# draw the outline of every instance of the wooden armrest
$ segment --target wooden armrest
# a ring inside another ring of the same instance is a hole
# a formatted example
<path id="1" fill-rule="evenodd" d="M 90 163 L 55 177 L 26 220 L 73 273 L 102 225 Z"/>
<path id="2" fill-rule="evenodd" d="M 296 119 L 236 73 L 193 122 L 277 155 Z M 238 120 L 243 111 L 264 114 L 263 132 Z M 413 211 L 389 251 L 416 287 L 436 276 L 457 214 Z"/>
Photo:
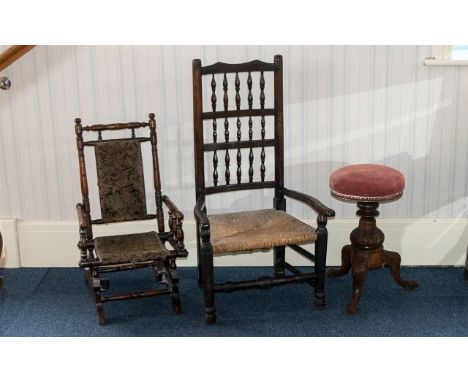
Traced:
<path id="1" fill-rule="evenodd" d="M 76 206 L 76 209 L 78 217 L 80 229 L 86 229 L 88 228 L 87 223 L 87 219 L 86 221 L 84 206 L 80 203 L 79 202 Z"/>
<path id="2" fill-rule="evenodd" d="M 204 207 L 205 209 L 205 200 L 203 196 L 199 197 L 196 204 L 194 208 L 194 213 L 195 217 L 198 222 L 199 223 L 203 225 L 209 226 L 209 221 L 208 217 L 205 212 L 203 212 Z"/>
<path id="3" fill-rule="evenodd" d="M 183 214 L 178 208 L 170 199 L 167 195 L 163 195 L 162 198 L 162 200 L 171 212 L 175 214 L 177 219 L 179 220 L 183 220 L 184 219 L 184 215 Z"/>
<path id="4" fill-rule="evenodd" d="M 327 207 L 317 199 L 303 193 L 285 188 L 284 191 L 284 195 L 290 197 L 303 203 L 309 206 L 320 215 L 327 217 L 335 217 L 335 211 Z"/>

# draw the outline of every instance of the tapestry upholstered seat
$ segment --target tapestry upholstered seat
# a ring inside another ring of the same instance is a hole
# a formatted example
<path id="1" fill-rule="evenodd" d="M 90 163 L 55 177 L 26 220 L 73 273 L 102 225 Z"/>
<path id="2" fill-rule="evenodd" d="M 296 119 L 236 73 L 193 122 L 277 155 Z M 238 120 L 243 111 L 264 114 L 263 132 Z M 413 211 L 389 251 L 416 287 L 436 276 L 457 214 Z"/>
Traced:
<path id="1" fill-rule="evenodd" d="M 173 309 L 177 314 L 181 313 L 176 259 L 188 256 L 184 244 L 183 215 L 173 202 L 161 192 L 155 115 L 151 112 L 148 122 L 135 122 L 82 126 L 79 118 L 75 119 L 75 128 L 79 162 L 82 203 L 78 203 L 76 207 L 78 215 L 80 234 L 79 248 L 81 255 L 80 266 L 84 271 L 87 284 L 93 291 L 99 323 L 106 324 L 103 303 L 108 302 L 170 294 Z M 132 270 L 143 267 L 149 267 L 158 284 L 151 290 L 110 295 L 106 293 L 110 282 L 101 275 L 108 272 Z M 93 237 L 93 225 L 119 223 L 143 220 L 154 223 L 158 231 Z M 85 154 L 85 149 L 94 153 L 96 168 L 97 187 L 99 192 L 100 217 L 92 220 L 91 205 L 89 195 Z M 145 189 L 144 166 L 142 151 L 145 146 L 151 153 L 153 191 L 147 194 Z M 154 197 L 155 211 L 148 211 L 147 200 Z M 163 209 L 163 204 L 168 208 L 168 230 L 166 230 Z M 109 132 L 114 132 L 112 137 L 102 137 Z M 88 139 L 83 139 L 90 134 L 95 135 Z M 141 134 L 136 135 L 137 128 Z"/>
<path id="2" fill-rule="evenodd" d="M 197 253 L 199 286 L 203 288 L 205 308 L 205 319 L 208 324 L 216 323 L 215 293 L 254 288 L 267 288 L 296 282 L 311 285 L 314 289 L 314 304 L 322 308 L 325 304 L 324 286 L 328 232 L 326 226 L 328 218 L 334 216 L 334 212 L 312 196 L 286 188 L 284 182 L 283 78 L 282 56 L 276 55 L 273 62 L 253 61 L 241 63 L 216 63 L 202 67 L 200 59 L 193 60 L 193 92 L 195 175 L 196 204 L 194 210 L 197 226 Z M 263 250 L 273 250 L 273 271 L 271 275 L 263 275 L 254 280 L 227 281 L 220 283 L 214 283 L 214 257 Z M 254 204 L 250 210 L 232 213 L 210 214 L 208 200 L 211 195 L 239 191 L 248 191 L 250 195 L 266 188 L 274 191 L 272 209 L 256 209 Z M 317 214 L 317 227 L 313 228 L 285 212 L 287 198 L 295 199 L 309 207 Z M 299 269 L 286 261 L 286 248 L 293 250 L 315 265 L 309 270 Z M 299 245 L 314 243 L 315 253 Z"/>
<path id="3" fill-rule="evenodd" d="M 98 237 L 94 238 L 95 251 L 102 264 L 136 263 L 160 259 L 164 259 L 169 254 L 169 250 L 165 247 L 161 240 L 155 231 L 133 234 Z"/>
<path id="4" fill-rule="evenodd" d="M 293 244 L 307 244 L 313 242 L 318 238 L 314 228 L 304 223 L 283 211 L 270 209 L 210 215 L 208 217 L 212 227 L 211 234 L 211 241 L 214 256 L 224 255 L 250 251 L 271 249 L 275 247 Z"/>

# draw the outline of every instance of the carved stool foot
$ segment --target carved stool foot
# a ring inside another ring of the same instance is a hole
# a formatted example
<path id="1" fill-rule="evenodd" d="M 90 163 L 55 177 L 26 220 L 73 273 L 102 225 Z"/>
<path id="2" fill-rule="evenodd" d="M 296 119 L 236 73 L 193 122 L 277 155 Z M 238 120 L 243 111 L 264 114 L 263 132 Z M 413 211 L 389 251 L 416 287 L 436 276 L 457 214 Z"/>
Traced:
<path id="1" fill-rule="evenodd" d="M 349 314 L 353 314 L 357 313 L 358 309 L 358 305 L 364 288 L 365 280 L 369 268 L 368 263 L 368 257 L 366 253 L 359 251 L 355 251 L 352 261 L 352 277 L 353 293 L 351 299 L 347 305 L 346 309 Z"/>
<path id="2" fill-rule="evenodd" d="M 400 273 L 401 256 L 396 252 L 384 250 L 383 253 L 382 260 L 383 264 L 389 268 L 392 276 L 396 283 L 402 287 L 407 289 L 412 290 L 418 287 L 418 283 L 413 280 L 406 280 L 401 278 Z"/>
<path id="3" fill-rule="evenodd" d="M 345 245 L 342 249 L 342 253 L 341 258 L 342 264 L 340 268 L 336 270 L 332 270 L 327 273 L 327 276 L 331 278 L 336 278 L 341 277 L 345 275 L 350 271 L 352 262 L 352 246 L 350 245 Z"/>

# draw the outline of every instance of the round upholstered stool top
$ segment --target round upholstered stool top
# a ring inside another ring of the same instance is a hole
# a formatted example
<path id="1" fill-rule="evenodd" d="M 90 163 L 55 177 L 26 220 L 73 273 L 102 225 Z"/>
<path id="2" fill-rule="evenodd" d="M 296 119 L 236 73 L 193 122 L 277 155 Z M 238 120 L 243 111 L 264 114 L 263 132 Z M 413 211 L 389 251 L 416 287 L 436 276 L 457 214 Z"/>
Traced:
<path id="1" fill-rule="evenodd" d="M 405 182 L 404 176 L 397 170 L 387 166 L 374 164 L 359 164 L 355 165 L 351 165 L 340 168 L 333 172 L 330 177 L 329 184 L 331 191 L 333 195 L 346 200 L 369 201 L 390 201 L 399 198 L 403 193 Z"/>

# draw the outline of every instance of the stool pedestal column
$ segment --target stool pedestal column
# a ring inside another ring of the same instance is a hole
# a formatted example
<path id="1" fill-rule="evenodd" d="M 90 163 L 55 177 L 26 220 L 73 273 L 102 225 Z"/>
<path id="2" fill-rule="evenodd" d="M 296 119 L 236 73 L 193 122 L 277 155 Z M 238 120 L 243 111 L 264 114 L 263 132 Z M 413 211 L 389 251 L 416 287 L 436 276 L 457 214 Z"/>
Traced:
<path id="1" fill-rule="evenodd" d="M 342 260 L 341 268 L 337 270 L 328 272 L 328 276 L 333 278 L 340 277 L 346 274 L 351 270 L 353 283 L 353 294 L 346 308 L 349 314 L 357 313 L 359 301 L 364 287 L 365 280 L 368 270 L 380 268 L 385 266 L 389 268 L 392 276 L 396 283 L 401 286 L 408 289 L 415 289 L 418 285 L 414 280 L 405 280 L 401 278 L 400 273 L 401 256 L 396 252 L 388 251 L 383 248 L 383 244 L 385 237 L 384 233 L 376 226 L 376 221 L 375 217 L 379 215 L 378 208 L 379 202 L 357 202 L 358 208 L 357 215 L 360 216 L 359 226 L 352 231 L 350 236 L 351 244 L 343 247 L 341 256 Z"/>

